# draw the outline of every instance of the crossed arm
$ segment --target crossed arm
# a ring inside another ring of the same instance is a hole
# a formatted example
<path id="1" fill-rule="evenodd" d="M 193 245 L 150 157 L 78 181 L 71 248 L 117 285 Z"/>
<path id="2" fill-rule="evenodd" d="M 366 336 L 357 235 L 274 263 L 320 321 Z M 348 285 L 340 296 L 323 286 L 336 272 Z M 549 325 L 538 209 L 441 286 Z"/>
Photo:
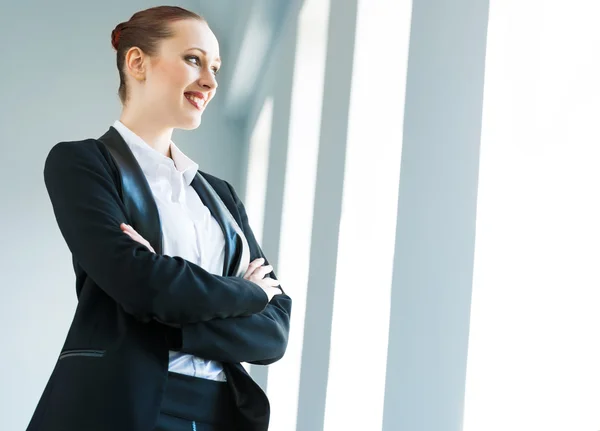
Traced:
<path id="1" fill-rule="evenodd" d="M 78 143 L 60 143 L 51 150 L 45 162 L 44 179 L 60 230 L 75 259 L 92 280 L 130 314 L 144 322 L 157 320 L 171 326 L 178 326 L 173 348 L 210 359 L 233 362 L 271 363 L 282 356 L 287 344 L 291 299 L 286 295 L 276 295 L 270 302 L 268 294 L 256 284 L 242 277 L 223 277 L 208 273 L 199 266 L 178 257 L 157 255 L 123 233 L 119 226 L 126 218 L 112 169 L 95 143 L 90 141 Z M 250 230 L 243 205 L 230 187 L 243 220 L 242 227 L 256 256 L 263 257 Z"/>
<path id="2" fill-rule="evenodd" d="M 250 316 L 211 320 L 182 326 L 179 350 L 183 352 L 209 359 L 218 360 L 224 362 L 246 362 L 263 365 L 267 365 L 280 359 L 284 354 L 287 346 L 291 305 L 291 299 L 286 295 L 276 295 L 262 312 Z"/>
<path id="3" fill-rule="evenodd" d="M 186 324 L 170 330 L 172 349 L 209 359 L 225 362 L 246 362 L 263 365 L 267 365 L 281 359 L 287 346 L 291 308 L 291 300 L 286 294 L 275 294 L 263 311 L 249 316 L 210 320 L 193 324 Z M 251 262 L 243 278 L 252 279 L 254 274 L 261 280 L 271 268 L 257 243 L 249 225 L 245 208 L 232 187 L 228 184 L 242 220 L 242 227 L 253 252 L 258 254 L 259 258 Z M 120 228 L 134 240 L 154 251 L 150 244 L 130 226 L 125 225 Z"/>

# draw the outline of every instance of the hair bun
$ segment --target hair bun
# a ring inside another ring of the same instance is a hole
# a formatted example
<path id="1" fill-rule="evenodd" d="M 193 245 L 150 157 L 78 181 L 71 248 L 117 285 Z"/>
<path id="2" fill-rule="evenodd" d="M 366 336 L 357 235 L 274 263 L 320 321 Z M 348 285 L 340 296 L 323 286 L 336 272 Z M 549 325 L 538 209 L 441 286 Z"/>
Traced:
<path id="1" fill-rule="evenodd" d="M 119 41 L 121 36 L 122 26 L 120 23 L 112 32 L 111 35 L 111 43 L 114 49 L 118 50 Z"/>

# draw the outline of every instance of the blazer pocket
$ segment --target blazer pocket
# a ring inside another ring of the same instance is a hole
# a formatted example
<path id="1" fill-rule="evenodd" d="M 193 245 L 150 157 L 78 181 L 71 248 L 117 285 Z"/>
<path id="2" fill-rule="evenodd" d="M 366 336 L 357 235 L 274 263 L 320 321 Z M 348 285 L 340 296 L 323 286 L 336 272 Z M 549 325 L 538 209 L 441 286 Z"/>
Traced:
<path id="1" fill-rule="evenodd" d="M 103 357 L 107 351 L 103 350 L 81 349 L 72 349 L 70 350 L 66 350 L 61 353 L 58 359 L 60 360 L 69 357 L 81 356 L 86 357 Z"/>

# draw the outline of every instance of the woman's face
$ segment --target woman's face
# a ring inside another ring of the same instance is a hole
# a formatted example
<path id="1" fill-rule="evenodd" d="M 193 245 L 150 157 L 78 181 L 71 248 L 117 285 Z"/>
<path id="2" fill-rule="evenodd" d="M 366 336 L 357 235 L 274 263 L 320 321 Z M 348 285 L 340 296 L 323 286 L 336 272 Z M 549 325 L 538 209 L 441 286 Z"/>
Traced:
<path id="1" fill-rule="evenodd" d="M 161 41 L 157 55 L 147 59 L 147 67 L 144 84 L 144 110 L 149 108 L 155 121 L 165 122 L 168 127 L 187 129 L 196 129 L 200 124 L 203 111 L 214 96 L 217 88 L 216 73 L 220 67 L 219 45 L 215 36 L 206 23 L 195 19 L 173 22 L 171 26 L 175 33 L 174 37 Z"/>

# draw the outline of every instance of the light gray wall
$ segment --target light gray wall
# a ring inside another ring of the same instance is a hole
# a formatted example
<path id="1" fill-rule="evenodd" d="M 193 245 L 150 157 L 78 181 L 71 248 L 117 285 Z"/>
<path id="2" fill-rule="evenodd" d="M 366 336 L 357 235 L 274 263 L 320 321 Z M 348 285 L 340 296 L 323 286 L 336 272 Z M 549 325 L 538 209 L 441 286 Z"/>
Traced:
<path id="1" fill-rule="evenodd" d="M 120 104 L 116 93 L 118 82 L 114 52 L 110 44 L 110 34 L 115 25 L 129 18 L 135 11 L 160 4 L 156 1 L 130 0 L 126 2 L 114 0 L 99 2 L 64 0 L 49 2 L 38 0 L 0 3 L 0 61 L 2 66 L 0 84 L 0 141 L 3 158 L 0 178 L 1 220 L 3 228 L 0 256 L 0 284 L 2 291 L 0 314 L 2 332 L 0 362 L 0 402 L 2 414 L 2 430 L 24 430 L 52 369 L 72 319 L 76 303 L 73 274 L 70 255 L 57 227 L 43 182 L 42 171 L 45 158 L 52 145 L 62 140 L 73 140 L 100 136 L 120 115 Z M 239 186 L 241 128 L 227 120 L 221 111 L 223 94 L 218 94 L 207 111 L 200 129 L 190 132 L 175 131 L 174 139 L 202 168 Z M 175 3 L 201 13 L 200 4 L 190 1 Z"/>
<path id="2" fill-rule="evenodd" d="M 388 431 L 402 430 L 419 431 L 461 431 L 462 427 L 475 237 L 475 228 L 488 9 L 488 0 L 419 0 L 413 2 L 413 8 L 407 77 L 403 142 L 391 308 L 383 430 Z"/>

